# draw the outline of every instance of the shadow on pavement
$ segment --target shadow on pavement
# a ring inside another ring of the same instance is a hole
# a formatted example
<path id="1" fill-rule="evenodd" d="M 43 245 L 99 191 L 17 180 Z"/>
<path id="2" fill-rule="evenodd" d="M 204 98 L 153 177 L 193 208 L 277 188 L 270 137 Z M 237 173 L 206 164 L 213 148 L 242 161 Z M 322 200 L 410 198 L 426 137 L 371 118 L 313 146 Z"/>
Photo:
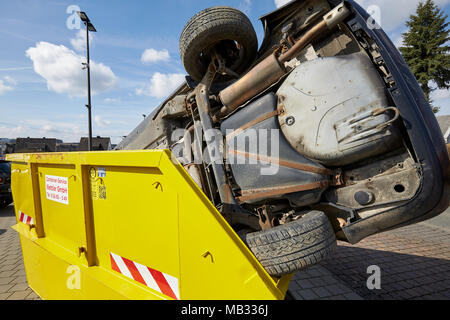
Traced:
<path id="1" fill-rule="evenodd" d="M 0 229 L 0 235 L 4 234 L 7 230 L 3 229 Z"/>
<path id="2" fill-rule="evenodd" d="M 320 264 L 366 300 L 396 300 L 417 299 L 450 300 L 450 253 L 447 248 L 442 248 L 441 252 L 432 247 L 433 255 L 440 258 L 392 252 L 345 246 L 340 246 L 333 257 Z M 374 273 L 368 274 L 368 267 L 373 265 L 380 267 L 381 271 L 381 290 L 368 290 L 367 285 L 368 278 Z M 431 251 L 420 253 L 426 255 Z"/>

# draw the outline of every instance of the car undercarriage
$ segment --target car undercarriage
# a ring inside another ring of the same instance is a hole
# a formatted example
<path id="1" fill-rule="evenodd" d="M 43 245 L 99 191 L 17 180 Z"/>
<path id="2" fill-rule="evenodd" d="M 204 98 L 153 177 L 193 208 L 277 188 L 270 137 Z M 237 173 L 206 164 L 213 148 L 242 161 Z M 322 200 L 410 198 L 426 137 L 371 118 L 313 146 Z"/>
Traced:
<path id="1" fill-rule="evenodd" d="M 438 215 L 448 207 L 445 178 L 449 163 L 447 150 L 434 115 L 419 85 L 398 51 L 380 27 L 368 23 L 369 15 L 353 1 L 297 0 L 261 18 L 265 32 L 263 43 L 258 51 L 256 34 L 247 17 L 236 9 L 225 7 L 208 8 L 194 16 L 182 32 L 180 43 L 181 57 L 187 72 L 186 82 L 167 99 L 117 147 L 121 150 L 169 149 L 211 201 L 237 232 L 272 276 L 283 276 L 317 263 L 332 254 L 337 239 L 354 244 L 371 235 L 421 221 Z"/>

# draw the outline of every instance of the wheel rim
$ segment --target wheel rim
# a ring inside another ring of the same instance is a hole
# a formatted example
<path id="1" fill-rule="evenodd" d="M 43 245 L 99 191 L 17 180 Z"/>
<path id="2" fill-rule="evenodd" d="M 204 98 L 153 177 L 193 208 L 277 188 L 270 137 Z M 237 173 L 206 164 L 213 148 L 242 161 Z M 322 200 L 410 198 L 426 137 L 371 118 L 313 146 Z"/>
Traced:
<path id="1" fill-rule="evenodd" d="M 246 53 L 245 49 L 238 41 L 232 40 L 222 40 L 213 44 L 204 50 L 200 53 L 198 61 L 206 71 L 206 69 L 212 59 L 211 54 L 214 50 L 224 59 L 226 67 L 236 72 L 240 71 L 239 70 L 245 62 L 245 57 Z"/>

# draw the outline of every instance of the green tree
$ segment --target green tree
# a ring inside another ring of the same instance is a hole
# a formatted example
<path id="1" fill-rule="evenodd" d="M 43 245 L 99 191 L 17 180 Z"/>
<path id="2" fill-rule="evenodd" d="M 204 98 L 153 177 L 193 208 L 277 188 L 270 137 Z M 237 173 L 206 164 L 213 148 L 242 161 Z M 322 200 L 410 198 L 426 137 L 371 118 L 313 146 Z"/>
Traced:
<path id="1" fill-rule="evenodd" d="M 448 45 L 450 31 L 448 29 L 449 24 L 447 21 L 448 15 L 444 14 L 435 4 L 432 0 L 427 0 L 419 3 L 415 15 L 411 15 L 406 24 L 409 29 L 403 36 L 403 47 L 399 48 L 406 61 L 415 75 L 425 94 L 430 104 L 432 104 L 431 93 L 438 88 L 448 90 L 450 87 L 450 59 L 449 52 L 450 48 Z M 439 107 L 433 107 L 433 112 L 439 112 Z"/>

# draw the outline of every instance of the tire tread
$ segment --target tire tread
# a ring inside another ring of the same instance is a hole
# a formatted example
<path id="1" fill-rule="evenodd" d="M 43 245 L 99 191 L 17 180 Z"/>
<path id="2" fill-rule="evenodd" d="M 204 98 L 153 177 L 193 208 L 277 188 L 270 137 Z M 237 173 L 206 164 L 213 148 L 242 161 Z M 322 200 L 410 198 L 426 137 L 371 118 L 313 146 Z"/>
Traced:
<path id="1" fill-rule="evenodd" d="M 263 266 L 271 276 L 281 277 L 281 276 L 293 273 L 319 263 L 333 252 L 337 246 L 336 238 L 331 224 L 325 214 L 319 211 L 312 211 L 301 219 L 291 223 L 265 231 L 247 234 L 246 240 L 249 247 Z"/>

